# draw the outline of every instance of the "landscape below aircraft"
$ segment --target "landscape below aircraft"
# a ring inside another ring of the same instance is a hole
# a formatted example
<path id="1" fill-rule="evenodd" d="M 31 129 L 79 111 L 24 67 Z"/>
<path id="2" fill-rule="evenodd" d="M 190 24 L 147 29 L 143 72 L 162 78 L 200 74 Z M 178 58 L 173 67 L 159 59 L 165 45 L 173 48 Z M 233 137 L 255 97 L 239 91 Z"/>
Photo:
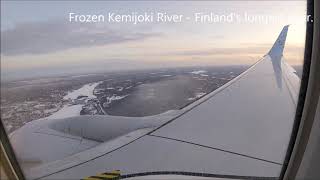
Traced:
<path id="1" fill-rule="evenodd" d="M 283 52 L 289 26 L 285 26 L 269 52 L 261 59 L 240 75 L 212 92 L 180 110 L 172 110 L 158 115 L 142 117 L 123 117 L 103 115 L 90 116 L 86 115 L 62 119 L 43 119 L 31 121 L 10 135 L 10 139 L 18 159 L 25 171 L 26 179 L 107 179 L 111 177 L 147 179 L 166 178 L 193 179 L 197 176 L 204 176 L 196 178 L 231 178 L 278 177 L 284 161 L 292 130 L 299 91 L 300 81 L 295 70 L 283 60 Z"/>

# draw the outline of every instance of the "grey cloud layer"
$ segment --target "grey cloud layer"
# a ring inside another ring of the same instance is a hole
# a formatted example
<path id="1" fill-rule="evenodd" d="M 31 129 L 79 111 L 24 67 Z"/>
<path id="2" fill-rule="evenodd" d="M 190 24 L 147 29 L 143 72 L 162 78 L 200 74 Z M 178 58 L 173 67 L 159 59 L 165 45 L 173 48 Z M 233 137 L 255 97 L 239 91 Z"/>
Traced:
<path id="1" fill-rule="evenodd" d="M 135 32 L 131 30 L 125 30 L 121 29 L 117 30 L 104 26 L 97 26 L 94 24 L 80 24 L 66 23 L 59 21 L 51 21 L 53 22 L 31 23 L 27 23 L 18 25 L 14 28 L 5 31 L 1 31 L 1 54 L 9 56 L 10 55 L 33 54 L 41 54 L 74 48 L 105 45 L 129 41 L 142 40 L 146 38 L 161 35 L 157 33 Z"/>
<path id="2" fill-rule="evenodd" d="M 253 53 L 266 54 L 272 46 L 272 44 L 252 44 L 248 45 L 244 45 L 241 47 L 220 48 L 216 48 L 205 50 L 196 50 L 182 51 L 171 54 L 174 55 L 179 55 L 196 56 L 200 56 L 219 55 L 224 55 L 243 54 L 241 53 L 248 54 Z M 294 52 L 298 53 L 305 48 L 298 46 L 288 45 L 286 48 L 287 51 L 291 53 L 295 53 Z"/>

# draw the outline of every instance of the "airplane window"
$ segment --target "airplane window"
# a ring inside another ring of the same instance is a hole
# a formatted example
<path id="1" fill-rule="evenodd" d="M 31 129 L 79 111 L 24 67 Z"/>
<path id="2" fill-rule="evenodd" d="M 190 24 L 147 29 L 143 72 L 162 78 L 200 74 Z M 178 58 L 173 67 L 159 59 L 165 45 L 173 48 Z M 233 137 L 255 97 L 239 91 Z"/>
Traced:
<path id="1" fill-rule="evenodd" d="M 223 178 L 263 177 L 272 178 L 279 177 L 290 139 L 297 103 L 302 72 L 306 26 L 313 18 L 307 14 L 306 1 L 159 1 L 121 1 L 117 2 L 87 1 L 1 1 L 1 119 L 20 166 L 28 179 L 83 179 L 133 178 L 137 176 L 162 176 L 166 178 L 189 176 L 201 176 Z"/>

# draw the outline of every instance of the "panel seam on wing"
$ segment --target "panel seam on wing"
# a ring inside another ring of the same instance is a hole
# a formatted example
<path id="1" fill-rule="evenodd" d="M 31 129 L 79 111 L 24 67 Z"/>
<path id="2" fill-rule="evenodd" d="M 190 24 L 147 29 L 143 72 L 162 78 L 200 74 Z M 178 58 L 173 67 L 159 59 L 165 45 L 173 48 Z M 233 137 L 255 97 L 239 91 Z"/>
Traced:
<path id="1" fill-rule="evenodd" d="M 165 139 L 175 141 L 182 143 L 190 144 L 193 145 L 201 147 L 206 148 L 223 152 L 244 157 L 253 159 L 270 163 L 283 166 L 282 165 L 281 163 L 268 160 L 252 156 L 235 152 L 219 148 L 217 148 L 209 146 L 196 143 L 188 141 L 186 141 L 178 139 L 161 136 L 155 135 L 147 135 L 153 137 Z"/>

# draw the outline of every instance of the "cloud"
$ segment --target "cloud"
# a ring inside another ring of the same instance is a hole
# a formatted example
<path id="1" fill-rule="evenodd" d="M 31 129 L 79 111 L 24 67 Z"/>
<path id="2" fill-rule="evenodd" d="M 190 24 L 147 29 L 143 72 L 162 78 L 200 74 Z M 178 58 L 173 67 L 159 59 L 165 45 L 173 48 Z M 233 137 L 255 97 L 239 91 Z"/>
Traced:
<path id="1" fill-rule="evenodd" d="M 235 48 L 229 47 L 231 48 L 226 48 L 222 47 L 224 48 L 216 48 L 204 50 L 192 50 L 177 52 L 176 55 L 181 55 L 196 56 L 200 56 L 219 55 L 227 55 L 240 54 L 259 53 L 266 53 L 266 49 L 262 47 L 243 47 Z"/>
<path id="2" fill-rule="evenodd" d="M 105 26 L 99 26 L 96 24 L 87 24 L 73 23 L 58 21 L 49 21 L 47 22 L 37 22 L 20 24 L 11 29 L 1 31 L 1 54 L 6 56 L 28 54 L 44 54 L 74 48 L 97 46 L 133 41 L 142 40 L 151 37 L 161 35 L 158 33 L 136 32 L 131 29 L 116 29 Z"/>
<path id="3" fill-rule="evenodd" d="M 220 55 L 237 55 L 242 54 L 246 55 L 251 54 L 259 54 L 263 55 L 267 53 L 272 46 L 272 44 L 242 44 L 244 45 L 240 45 L 240 47 L 221 47 L 209 49 L 193 50 L 181 51 L 173 53 L 175 55 L 196 56 L 201 56 Z M 305 49 L 301 46 L 289 45 L 285 47 L 285 49 L 286 53 L 291 54 L 298 54 Z"/>

